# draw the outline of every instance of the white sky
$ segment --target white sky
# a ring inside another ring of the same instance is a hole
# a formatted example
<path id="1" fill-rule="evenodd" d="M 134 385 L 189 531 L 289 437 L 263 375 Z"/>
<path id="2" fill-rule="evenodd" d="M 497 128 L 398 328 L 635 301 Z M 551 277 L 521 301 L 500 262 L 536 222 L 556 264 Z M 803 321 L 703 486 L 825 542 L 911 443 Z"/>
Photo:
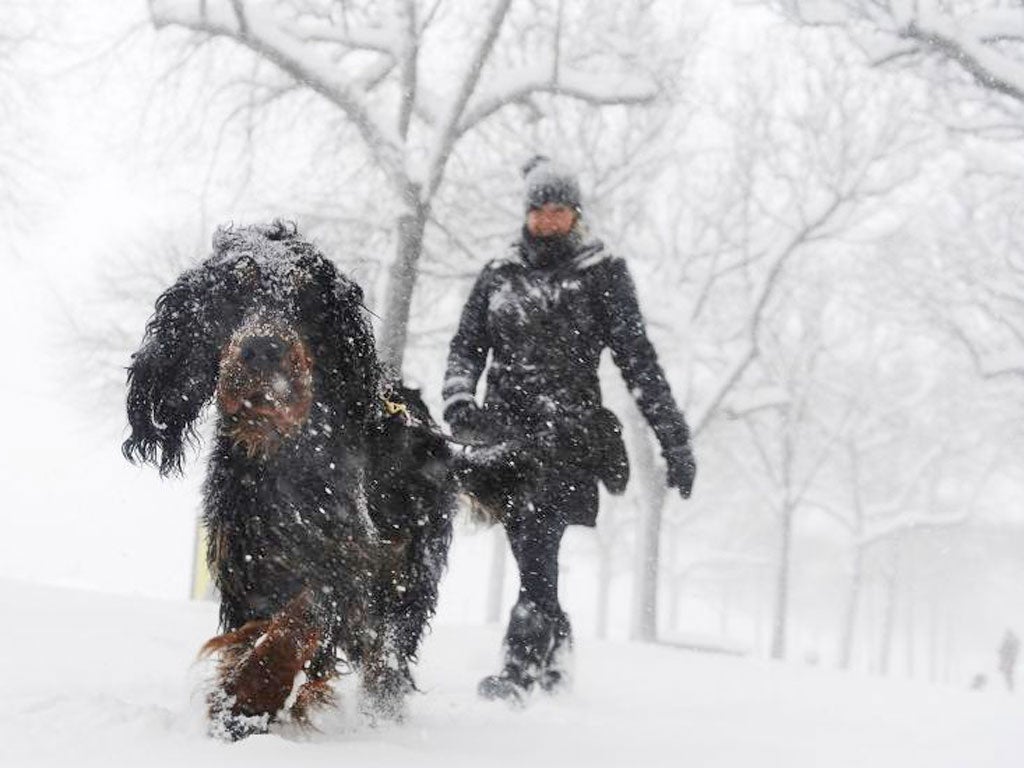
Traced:
<path id="1" fill-rule="evenodd" d="M 196 479 L 161 483 L 153 472 L 131 468 L 118 453 L 120 430 L 96 417 L 92 392 L 81 392 L 69 343 L 70 323 L 102 311 L 92 296 L 100 269 L 112 252 L 142 235 L 158 217 L 183 206 L 184 197 L 154 184 L 160 178 L 143 166 L 131 140 L 137 125 L 124 120 L 146 95 L 141 83 L 132 83 L 132 67 L 102 69 L 81 60 L 92 47 L 84 43 L 113 25 L 120 26 L 144 11 L 143 2 L 106 4 L 63 3 L 59 38 L 22 61 L 38 78 L 35 97 L 41 107 L 35 138 L 43 150 L 37 164 L 40 175 L 25 214 L 32 222 L 16 253 L 5 252 L 0 322 L 7 333 L 7 361 L 0 382 L 0 396 L 6 405 L 5 429 L 0 440 L 0 470 L 4 492 L 0 546 L 0 576 L 61 582 L 175 597 L 187 593 Z M 151 62 L 141 60 L 136 70 L 146 69 Z M 133 56 L 146 46 L 134 45 Z"/>

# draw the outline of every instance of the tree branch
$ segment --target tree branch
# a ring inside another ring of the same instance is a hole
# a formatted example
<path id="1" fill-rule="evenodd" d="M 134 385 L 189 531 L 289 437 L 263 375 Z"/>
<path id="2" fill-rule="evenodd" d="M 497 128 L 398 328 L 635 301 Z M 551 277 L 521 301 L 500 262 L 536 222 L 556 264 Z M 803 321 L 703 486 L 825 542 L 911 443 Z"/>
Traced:
<path id="1" fill-rule="evenodd" d="M 781 249 L 775 257 L 755 292 L 755 303 L 750 313 L 750 318 L 743 334 L 745 338 L 743 349 L 735 359 L 709 399 L 691 421 L 691 431 L 695 435 L 700 433 L 720 406 L 723 400 L 758 354 L 757 336 L 767 303 L 771 296 L 778 277 L 789 258 L 821 227 L 835 214 L 843 201 L 836 197 L 831 203 L 823 208 L 814 219 L 803 226 Z"/>
<path id="2" fill-rule="evenodd" d="M 401 92 L 398 119 L 398 132 L 403 142 L 407 138 L 410 122 L 415 104 L 418 74 L 418 59 L 419 45 L 415 2 L 411 0 L 402 0 L 400 4 L 401 19 L 400 28 L 402 42 L 400 56 L 401 73 L 400 84 Z"/>
<path id="3" fill-rule="evenodd" d="M 948 527 L 964 524 L 970 517 L 972 511 L 969 509 L 952 515 L 930 515 L 919 511 L 909 512 L 895 519 L 873 525 L 856 542 L 858 547 L 865 547 L 912 529 Z"/>
<path id="4" fill-rule="evenodd" d="M 429 201 L 437 190 L 443 177 L 443 171 L 455 142 L 461 136 L 458 127 L 467 105 L 477 86 L 483 67 L 493 48 L 511 4 L 511 0 L 497 0 L 488 19 L 484 34 L 471 58 L 466 72 L 441 124 L 428 165 L 427 182 L 423 190 L 424 200 Z"/>
<path id="5" fill-rule="evenodd" d="M 978 83 L 986 88 L 1010 97 L 1018 101 L 1024 101 L 1024 66 L 988 47 L 983 41 L 968 36 L 955 28 L 953 23 L 941 23 L 937 21 L 932 25 L 925 25 L 914 19 L 899 32 L 901 37 L 918 41 L 927 48 L 958 64 Z"/>
<path id="6" fill-rule="evenodd" d="M 945 324 L 950 333 L 959 340 L 969 355 L 977 373 L 984 379 L 992 379 L 1005 376 L 1016 377 L 1024 376 L 1024 363 L 1018 355 L 1013 359 L 997 363 L 985 359 L 972 338 L 953 320 L 949 320 Z"/>
<path id="7" fill-rule="evenodd" d="M 547 67 L 538 67 L 506 75 L 502 82 L 494 85 L 468 107 L 458 129 L 460 136 L 507 105 L 522 102 L 533 95 L 544 93 L 569 97 L 596 106 L 633 105 L 649 104 L 658 96 L 658 89 L 651 84 L 623 78 L 618 83 L 608 86 L 604 79 L 590 74 L 560 68 L 554 73 Z"/>
<path id="8" fill-rule="evenodd" d="M 269 61 L 295 80 L 302 83 L 337 107 L 352 121 L 371 152 L 388 175 L 400 180 L 404 174 L 401 152 L 397 141 L 370 112 L 363 92 L 338 78 L 332 72 L 333 66 L 315 51 L 281 30 L 282 25 L 251 10 L 239 18 L 237 0 L 232 0 L 230 8 L 221 3 L 195 3 L 188 0 L 150 0 L 150 14 L 155 27 L 175 26 L 205 35 L 230 39 Z"/>
<path id="9" fill-rule="evenodd" d="M 286 29 L 291 36 L 309 42 L 336 44 L 354 50 L 371 51 L 384 54 L 391 58 L 397 58 L 393 38 L 387 31 L 363 30 L 356 32 L 341 30 L 328 24 L 303 19 L 289 24 L 281 23 L 282 28 Z"/>
<path id="10" fill-rule="evenodd" d="M 856 28 L 857 22 L 864 22 L 870 29 L 869 36 L 877 40 L 880 35 L 900 43 L 887 52 L 872 54 L 877 63 L 884 64 L 920 50 L 933 52 L 958 65 L 982 87 L 1024 102 L 1024 65 L 995 46 L 1024 41 L 1024 14 L 1018 9 L 992 8 L 955 15 L 938 3 L 921 0 L 911 3 L 882 3 L 869 0 L 832 0 L 828 2 L 800 0 L 779 0 L 778 4 L 789 17 L 809 26 L 848 27 L 855 38 L 863 38 Z M 909 49 L 904 45 L 908 41 L 914 43 L 916 48 Z"/>

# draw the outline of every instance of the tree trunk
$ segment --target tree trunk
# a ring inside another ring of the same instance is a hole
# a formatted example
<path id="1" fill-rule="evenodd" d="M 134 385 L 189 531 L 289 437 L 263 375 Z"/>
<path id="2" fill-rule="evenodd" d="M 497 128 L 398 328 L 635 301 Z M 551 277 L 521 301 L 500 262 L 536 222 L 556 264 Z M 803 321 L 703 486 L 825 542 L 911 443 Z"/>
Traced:
<path id="1" fill-rule="evenodd" d="M 719 634 L 721 638 L 726 639 L 730 637 L 731 633 L 731 622 L 732 608 L 734 600 L 734 583 L 726 580 L 720 592 L 719 621 Z"/>
<path id="2" fill-rule="evenodd" d="M 938 683 L 939 673 L 939 629 L 938 606 L 937 596 L 933 595 L 930 603 L 928 624 L 929 626 L 928 643 L 929 655 L 929 682 L 933 683 Z"/>
<path id="3" fill-rule="evenodd" d="M 502 618 L 502 613 L 507 553 L 506 535 L 503 526 L 495 525 L 492 531 L 492 546 L 491 563 L 489 576 L 485 619 L 487 623 L 499 623 Z"/>
<path id="4" fill-rule="evenodd" d="M 765 617 L 765 606 L 768 601 L 767 596 L 762 594 L 763 587 L 762 584 L 758 584 L 758 588 L 755 593 L 754 606 L 754 646 L 758 654 L 763 654 L 765 649 L 766 624 Z"/>
<path id="5" fill-rule="evenodd" d="M 680 606 L 682 591 L 680 584 L 681 578 L 673 574 L 669 577 L 668 586 L 668 594 L 667 599 L 668 607 L 667 628 L 670 633 L 675 633 L 679 632 L 680 617 Z"/>
<path id="6" fill-rule="evenodd" d="M 916 615 L 917 609 L 914 590 L 905 590 L 904 595 L 904 605 L 905 647 L 906 671 L 908 678 L 912 679 L 916 677 Z"/>
<path id="7" fill-rule="evenodd" d="M 889 672 L 897 612 L 897 589 L 899 580 L 900 554 L 901 542 L 897 539 L 893 544 L 890 566 L 885 579 L 885 601 L 883 611 L 881 644 L 879 655 L 879 673 L 883 676 L 887 676 Z"/>
<path id="8" fill-rule="evenodd" d="M 634 640 L 652 642 L 657 639 L 658 578 L 660 566 L 660 536 L 663 506 L 666 494 L 666 488 L 660 465 L 657 461 L 651 437 L 637 410 L 632 408 L 627 419 L 627 427 L 633 435 L 633 443 L 635 447 L 635 467 L 640 492 L 639 496 L 641 509 L 638 523 L 634 583 L 632 628 L 631 635 Z"/>
<path id="9" fill-rule="evenodd" d="M 787 504 L 783 507 L 779 559 L 777 571 L 775 591 L 775 606 L 772 631 L 771 658 L 776 659 L 785 659 L 786 652 L 790 569 L 790 558 L 793 520 L 793 509 Z"/>
<path id="10" fill-rule="evenodd" d="M 670 633 L 678 632 L 679 616 L 680 612 L 679 607 L 680 597 L 682 593 L 683 576 L 678 564 L 679 556 L 678 536 L 669 535 L 665 542 L 665 549 L 660 558 L 667 575 L 667 594 L 662 601 L 663 605 L 667 603 L 668 616 L 662 620 L 662 628 L 666 627 Z"/>
<path id="11" fill-rule="evenodd" d="M 596 610 L 596 636 L 600 639 L 607 639 L 609 619 L 610 596 L 612 577 L 612 547 L 611 542 L 601 542 L 599 547 L 598 558 L 597 601 Z"/>
<path id="12" fill-rule="evenodd" d="M 396 230 L 398 234 L 395 257 L 389 270 L 384 305 L 384 317 L 379 342 L 381 361 L 401 376 L 412 298 L 417 279 L 419 261 L 422 251 L 424 231 L 429 209 L 420 199 L 420 188 L 419 184 L 409 183 L 402 196 L 405 208 L 396 219 Z"/>
<path id="13" fill-rule="evenodd" d="M 951 616 L 947 611 L 943 611 L 943 619 L 942 623 L 943 631 L 943 651 L 942 682 L 948 684 L 953 680 L 953 665 L 956 654 L 956 640 L 955 627 Z M 1010 693 L 1014 690 L 1010 687 Z M 1008 684 L 1013 685 L 1012 681 Z"/>
<path id="14" fill-rule="evenodd" d="M 918 585 L 914 576 L 914 570 L 912 566 L 909 570 L 903 568 L 900 573 L 899 611 L 900 615 L 899 623 L 901 628 L 904 646 L 905 676 L 910 680 L 917 676 L 917 639 L 916 625 L 918 609 Z M 899 539 L 902 550 L 901 561 L 912 564 L 918 561 L 920 554 L 917 548 L 917 541 L 915 537 L 908 535 Z"/>
<path id="15" fill-rule="evenodd" d="M 840 669 L 848 670 L 851 664 L 860 598 L 863 585 L 863 548 L 859 545 L 855 545 L 846 608 L 841 629 L 838 665 Z"/>

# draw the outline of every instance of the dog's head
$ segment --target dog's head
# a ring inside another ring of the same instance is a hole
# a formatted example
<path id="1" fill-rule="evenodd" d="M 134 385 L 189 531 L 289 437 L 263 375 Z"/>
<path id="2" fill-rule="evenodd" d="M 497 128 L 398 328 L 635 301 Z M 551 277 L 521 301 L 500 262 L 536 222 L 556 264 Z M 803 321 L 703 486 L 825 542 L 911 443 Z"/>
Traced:
<path id="1" fill-rule="evenodd" d="M 256 314 L 248 317 L 236 330 L 222 349 L 216 391 L 216 401 L 221 413 L 223 426 L 234 442 L 244 447 L 251 456 L 272 454 L 282 441 L 295 437 L 308 421 L 314 397 L 314 358 L 307 342 L 295 325 L 282 318 L 269 318 Z"/>
<path id="2" fill-rule="evenodd" d="M 277 222 L 267 226 L 220 228 L 213 237 L 213 255 L 197 267 L 184 273 L 159 299 L 128 372 L 128 419 L 133 432 L 122 448 L 126 457 L 156 463 L 163 474 L 180 469 L 185 445 L 195 437 L 194 425 L 205 405 L 215 398 L 226 434 L 251 455 L 268 456 L 303 430 L 316 408 L 333 430 L 359 430 L 378 395 L 380 371 L 359 288 L 292 227 Z"/>

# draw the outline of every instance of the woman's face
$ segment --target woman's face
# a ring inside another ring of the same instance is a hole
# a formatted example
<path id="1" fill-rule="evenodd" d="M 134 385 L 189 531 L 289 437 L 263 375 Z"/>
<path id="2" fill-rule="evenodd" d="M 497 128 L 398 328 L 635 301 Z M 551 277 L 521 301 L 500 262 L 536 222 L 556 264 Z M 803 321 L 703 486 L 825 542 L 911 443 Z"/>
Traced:
<path id="1" fill-rule="evenodd" d="M 530 209 L 527 214 L 526 226 L 530 234 L 536 237 L 544 237 L 568 234 L 575 223 L 577 214 L 574 209 L 563 205 L 552 203 L 545 203 L 542 207 Z"/>

